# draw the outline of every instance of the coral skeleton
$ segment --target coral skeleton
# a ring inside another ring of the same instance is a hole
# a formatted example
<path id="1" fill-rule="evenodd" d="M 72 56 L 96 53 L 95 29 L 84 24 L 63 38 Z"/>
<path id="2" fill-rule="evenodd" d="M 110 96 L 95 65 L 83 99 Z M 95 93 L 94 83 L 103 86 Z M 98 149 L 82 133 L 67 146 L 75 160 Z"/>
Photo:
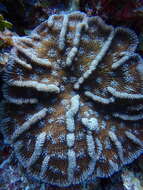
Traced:
<path id="1" fill-rule="evenodd" d="M 33 30 L 29 36 L 22 37 L 16 36 L 12 37 L 13 45 L 5 70 L 3 77 L 4 83 L 2 92 L 4 99 L 1 105 L 1 118 L 0 129 L 8 143 L 13 147 L 16 156 L 21 164 L 29 175 L 40 181 L 63 188 L 69 188 L 75 185 L 82 184 L 98 177 L 109 177 L 120 170 L 123 166 L 132 162 L 143 153 L 143 61 L 140 55 L 135 53 L 138 43 L 138 39 L 136 35 L 132 30 L 122 27 L 115 28 L 105 23 L 100 17 L 96 16 L 90 17 L 79 11 L 51 15 L 48 19 Z"/>

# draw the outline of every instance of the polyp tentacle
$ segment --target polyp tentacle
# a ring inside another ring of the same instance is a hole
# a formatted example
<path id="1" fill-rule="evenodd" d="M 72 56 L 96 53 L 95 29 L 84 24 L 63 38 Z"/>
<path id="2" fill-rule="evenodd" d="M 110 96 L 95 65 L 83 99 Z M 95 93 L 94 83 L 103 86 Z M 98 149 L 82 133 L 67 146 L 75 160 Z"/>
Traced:
<path id="1" fill-rule="evenodd" d="M 109 86 L 108 88 L 107 86 L 107 90 L 114 96 L 118 98 L 133 99 L 143 99 L 143 95 L 141 94 L 131 94 L 124 92 L 120 92 L 115 89 L 114 88 Z"/>
<path id="2" fill-rule="evenodd" d="M 67 168 L 68 176 L 68 180 L 69 184 L 72 184 L 74 177 L 74 173 L 77 165 L 76 164 L 76 154 L 74 150 L 70 148 L 68 151 L 67 156 L 68 154 L 68 170 Z"/>
<path id="3" fill-rule="evenodd" d="M 97 148 L 97 154 L 96 159 L 97 161 L 100 157 L 103 150 L 103 147 L 101 142 L 98 137 L 97 139 L 96 137 L 95 142 L 96 144 L 95 145 Z"/>
<path id="4" fill-rule="evenodd" d="M 44 178 L 46 172 L 48 168 L 48 164 L 50 159 L 50 156 L 49 155 L 45 156 L 45 158 L 43 160 L 40 172 L 40 177 L 43 178 Z"/>
<path id="5" fill-rule="evenodd" d="M 82 118 L 81 121 L 84 126 L 87 127 L 88 130 L 94 131 L 98 131 L 99 130 L 98 121 L 96 118 L 89 118 L 91 119 L 86 118 Z"/>
<path id="6" fill-rule="evenodd" d="M 30 53 L 28 50 L 25 50 L 22 48 L 18 46 L 16 46 L 16 49 L 21 52 L 33 62 L 39 65 L 44 66 L 49 68 L 50 66 L 51 68 L 51 63 L 48 59 L 44 59 L 40 58 L 33 54 L 35 53 L 33 52 Z"/>
<path id="7" fill-rule="evenodd" d="M 64 49 L 65 45 L 65 40 L 68 26 L 68 22 L 69 20 L 68 15 L 64 15 L 63 17 L 64 17 L 63 19 L 63 23 L 59 38 L 59 49 L 62 50 Z"/>
<path id="8" fill-rule="evenodd" d="M 115 145 L 117 149 L 117 152 L 121 161 L 122 161 L 122 164 L 124 162 L 123 151 L 123 147 L 121 143 L 118 139 L 118 138 L 114 132 L 110 131 L 108 132 L 110 133 L 108 133 L 111 140 Z"/>
<path id="9" fill-rule="evenodd" d="M 32 127 L 33 124 L 45 117 L 47 112 L 47 108 L 43 108 L 42 110 L 36 113 L 27 121 L 18 128 L 16 129 L 11 138 L 12 141 L 14 141 L 23 133 Z"/>
<path id="10" fill-rule="evenodd" d="M 113 103 L 115 101 L 114 97 L 109 98 L 105 98 L 98 96 L 94 94 L 89 91 L 87 91 L 86 90 L 85 95 L 93 100 L 93 101 L 98 102 L 105 104 Z"/>
<path id="11" fill-rule="evenodd" d="M 118 61 L 113 63 L 111 67 L 113 68 L 111 69 L 116 69 L 122 65 L 123 63 L 124 65 L 124 62 L 128 61 L 130 58 L 134 56 L 134 54 L 132 53 L 126 52 L 125 55 L 126 56 L 124 56 Z"/>
<path id="12" fill-rule="evenodd" d="M 87 169 L 83 170 L 79 177 L 75 179 L 74 183 L 77 184 L 81 183 L 85 180 L 89 178 L 88 177 L 92 175 L 95 169 L 96 161 L 96 160 L 98 157 L 99 156 L 95 154 L 94 146 L 94 142 L 93 135 L 89 132 L 86 136 L 86 141 L 88 149 L 88 153 L 87 151 L 89 158 L 90 156 L 90 160 L 88 164 L 87 166 L 86 164 Z M 100 152 L 99 148 L 98 150 L 97 148 L 98 153 Z M 90 143 L 92 142 L 92 148 L 90 144 Z M 85 155 L 83 152 L 83 156 L 85 157 Z"/>
<path id="13" fill-rule="evenodd" d="M 21 65 L 25 68 L 29 70 L 33 69 L 31 68 L 33 67 L 29 64 L 25 62 L 27 61 L 24 61 L 16 57 L 13 57 L 13 60 L 17 63 Z"/>
<path id="14" fill-rule="evenodd" d="M 119 67 L 131 58 L 135 58 L 136 59 L 140 62 L 143 62 L 142 58 L 137 54 L 135 53 L 128 52 L 124 52 L 125 56 L 124 56 L 118 61 L 112 64 L 112 69 L 117 69 Z"/>
<path id="15" fill-rule="evenodd" d="M 91 160 L 88 167 L 89 169 L 89 170 L 86 175 L 87 175 L 86 178 L 91 175 L 93 174 L 91 173 L 93 173 L 95 169 L 96 161 L 98 158 L 98 154 L 96 154 L 95 149 L 95 145 L 93 135 L 91 131 L 88 131 L 86 136 L 86 140 L 88 153 L 90 157 Z"/>
<path id="16" fill-rule="evenodd" d="M 127 121 L 135 121 L 142 120 L 143 118 L 143 114 L 132 115 L 117 113 L 113 113 L 113 116 L 121 119 Z"/>
<path id="17" fill-rule="evenodd" d="M 38 99 L 34 98 L 14 98 L 9 96 L 5 94 L 4 93 L 4 98 L 10 102 L 16 104 L 20 105 L 23 104 L 36 104 L 38 101 Z"/>
<path id="18" fill-rule="evenodd" d="M 79 97 L 80 99 L 79 95 L 77 95 L 71 98 L 71 106 L 66 115 L 66 122 L 67 128 L 68 134 L 67 132 L 67 136 L 66 140 L 67 138 L 68 154 L 67 152 L 68 158 L 68 170 L 67 168 L 68 176 L 68 182 L 70 185 L 73 181 L 74 177 L 74 173 L 76 166 L 76 154 L 72 147 L 74 146 L 75 141 L 75 137 L 74 133 L 75 127 L 74 117 L 77 113 L 78 112 L 80 103 L 79 102 Z"/>
<path id="19" fill-rule="evenodd" d="M 75 140 L 75 136 L 74 133 L 68 133 L 66 138 L 68 147 L 72 148 L 74 145 Z"/>
<path id="20" fill-rule="evenodd" d="M 8 90 L 9 89 L 7 85 L 4 85 L 2 89 L 4 98 L 8 101 L 12 103 L 20 105 L 23 104 L 34 104 L 38 102 L 38 99 L 34 98 L 15 98 L 9 95 Z"/>
<path id="21" fill-rule="evenodd" d="M 128 131 L 125 131 L 125 134 L 131 141 L 140 146 L 143 148 L 143 142 L 139 139 L 132 133 Z"/>
<path id="22" fill-rule="evenodd" d="M 77 113 L 79 109 L 79 95 L 74 96 L 71 100 L 71 107 L 67 113 L 66 114 L 66 120 L 67 130 L 70 132 L 74 132 L 75 128 L 74 117 Z"/>
<path id="23" fill-rule="evenodd" d="M 76 31 L 75 32 L 75 36 L 73 40 L 73 45 L 77 47 L 79 46 L 81 35 L 82 30 L 85 28 L 87 31 L 88 27 L 88 21 L 87 23 L 88 20 L 86 16 L 84 19 L 83 17 L 83 21 L 81 23 L 77 24 Z"/>
<path id="24" fill-rule="evenodd" d="M 94 163 L 96 160 L 95 146 L 94 140 L 92 134 L 92 132 L 88 132 L 87 136 L 86 137 L 88 149 L 88 153 Z"/>
<path id="25" fill-rule="evenodd" d="M 58 93 L 60 92 L 60 88 L 53 84 L 48 84 L 40 83 L 36 81 L 29 81 L 31 80 L 26 81 L 18 80 L 20 81 L 16 80 L 14 80 L 10 82 L 10 85 L 13 86 L 22 87 L 33 88 L 37 90 L 38 91 L 53 93 Z"/>
<path id="26" fill-rule="evenodd" d="M 46 134 L 47 133 L 43 132 L 39 134 L 36 140 L 35 148 L 34 149 L 33 153 L 29 159 L 26 159 L 23 154 L 22 156 L 20 152 L 23 146 L 22 142 L 18 141 L 14 144 L 14 149 L 15 147 L 16 154 L 20 162 L 22 162 L 25 168 L 27 167 L 30 168 L 39 158 L 42 152 L 44 143 L 45 143 L 46 138 Z"/>
<path id="27" fill-rule="evenodd" d="M 102 151 L 102 144 L 101 144 L 99 139 L 94 140 L 93 136 L 93 132 L 96 131 L 98 131 L 99 127 L 98 129 L 98 122 L 96 118 L 86 119 L 88 118 L 82 118 L 81 121 L 82 123 L 87 129 L 86 141 L 87 145 L 88 154 L 91 160 L 89 165 L 89 169 L 86 175 L 88 176 L 92 174 L 93 173 L 95 168 L 96 162 L 99 158 Z M 97 152 L 96 154 L 95 150 L 96 148 Z"/>
<path id="28" fill-rule="evenodd" d="M 104 44 L 102 48 L 96 57 L 91 63 L 88 70 L 81 76 L 75 84 L 74 87 L 75 89 L 79 89 L 80 85 L 89 77 L 96 68 L 100 61 L 102 60 L 106 53 L 109 48 L 110 45 L 114 37 L 115 33 L 113 28 L 112 27 L 111 32 L 109 36 Z"/>
<path id="29" fill-rule="evenodd" d="M 122 52 L 118 55 L 122 56 L 122 58 L 115 62 L 113 62 L 112 67 L 111 65 L 112 69 L 116 69 L 120 66 L 125 62 L 131 58 L 132 57 L 136 56 L 136 54 L 134 52 L 136 49 L 139 42 L 138 41 L 137 35 L 131 30 L 123 27 L 117 27 L 115 30 L 115 34 L 119 33 L 120 32 L 127 34 L 129 36 L 130 44 L 125 52 Z"/>
<path id="30" fill-rule="evenodd" d="M 69 66 L 71 65 L 78 51 L 78 48 L 77 47 L 73 47 L 69 53 L 66 60 L 66 65 Z"/>
<path id="31" fill-rule="evenodd" d="M 18 43 L 19 42 L 19 38 L 17 37 L 13 37 L 13 40 L 16 50 L 22 53 L 30 60 L 36 64 L 47 67 L 49 67 L 47 68 L 51 67 L 51 62 L 47 59 L 45 59 L 37 57 L 37 56 L 33 50 L 32 53 L 30 49 L 30 51 L 21 47 Z"/>
<path id="32" fill-rule="evenodd" d="M 31 167 L 38 159 L 40 156 L 42 152 L 43 146 L 45 142 L 46 138 L 46 134 L 47 133 L 43 132 L 39 134 L 36 140 L 36 144 L 35 145 L 34 151 L 30 159 L 29 158 L 28 166 L 26 167 Z"/>
<path id="33" fill-rule="evenodd" d="M 80 42 L 81 34 L 81 33 L 84 28 L 87 29 L 88 27 L 87 17 L 85 17 L 81 23 L 77 24 L 76 30 L 75 32 L 75 36 L 73 40 L 73 47 L 70 51 L 67 57 L 66 61 L 66 65 L 69 66 L 73 63 L 73 61 L 78 51 L 78 47 Z"/>
<path id="34" fill-rule="evenodd" d="M 48 22 L 47 23 L 50 28 L 53 26 L 54 22 L 54 16 L 56 15 L 52 15 L 48 18 Z"/>

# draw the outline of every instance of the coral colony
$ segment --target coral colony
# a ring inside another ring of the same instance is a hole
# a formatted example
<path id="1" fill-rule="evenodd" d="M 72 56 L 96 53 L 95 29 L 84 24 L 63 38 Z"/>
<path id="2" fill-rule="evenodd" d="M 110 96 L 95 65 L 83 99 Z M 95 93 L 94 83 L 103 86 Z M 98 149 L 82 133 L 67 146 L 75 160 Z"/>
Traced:
<path id="1" fill-rule="evenodd" d="M 114 28 L 104 23 L 102 19 L 97 16 L 89 17 L 82 12 L 76 11 L 76 12 L 53 15 L 31 32 L 31 36 L 19 37 L 17 36 L 13 37 L 14 46 L 11 51 L 4 76 L 3 95 L 5 100 L 1 104 L 2 119 L 1 124 L 1 129 L 7 142 L 13 146 L 16 157 L 26 170 L 28 174 L 43 182 L 62 187 L 78 184 L 90 179 L 94 179 L 97 177 L 108 177 L 121 169 L 123 165 L 133 162 L 143 151 L 143 105 L 142 101 L 143 97 L 143 62 L 140 56 L 135 51 L 138 44 L 138 40 L 136 34 L 129 29 L 121 27 Z"/>

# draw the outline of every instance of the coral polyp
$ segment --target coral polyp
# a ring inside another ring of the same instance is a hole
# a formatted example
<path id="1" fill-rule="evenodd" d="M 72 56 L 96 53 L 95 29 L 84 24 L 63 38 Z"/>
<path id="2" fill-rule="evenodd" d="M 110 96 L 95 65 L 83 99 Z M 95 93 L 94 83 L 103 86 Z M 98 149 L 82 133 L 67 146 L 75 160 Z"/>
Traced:
<path id="1" fill-rule="evenodd" d="M 108 177 L 121 169 L 124 165 L 132 162 L 142 154 L 143 150 L 143 61 L 139 54 L 135 53 L 136 48 L 138 44 L 138 39 L 136 35 L 132 30 L 122 27 L 115 28 L 106 24 L 99 16 L 89 17 L 84 13 L 78 12 L 51 15 L 48 19 L 31 32 L 31 35 L 23 37 L 13 36 L 13 47 L 11 51 L 4 76 L 3 95 L 5 99 L 2 103 L 1 108 L 2 113 L 1 129 L 7 142 L 13 146 L 16 156 L 29 175 L 33 176 L 37 179 L 53 185 L 64 187 L 79 184 L 91 178 L 102 177 Z"/>

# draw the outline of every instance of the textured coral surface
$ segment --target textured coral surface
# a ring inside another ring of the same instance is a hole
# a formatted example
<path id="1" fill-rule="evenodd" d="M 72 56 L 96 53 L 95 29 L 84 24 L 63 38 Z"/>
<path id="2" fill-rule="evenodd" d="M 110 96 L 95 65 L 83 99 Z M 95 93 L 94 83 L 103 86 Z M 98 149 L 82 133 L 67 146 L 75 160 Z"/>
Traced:
<path id="1" fill-rule="evenodd" d="M 6 68 L 6 72 L 4 76 L 3 95 L 5 99 L 1 105 L 2 118 L 1 129 L 7 142 L 13 146 L 16 155 L 21 164 L 26 168 L 27 173 L 39 180 L 53 185 L 62 186 L 67 186 L 82 183 L 86 180 L 93 180 L 97 177 L 108 177 L 120 170 L 123 165 L 130 163 L 140 155 L 143 151 L 143 106 L 142 102 L 143 96 L 143 62 L 140 56 L 135 53 L 138 42 L 136 34 L 132 31 L 128 29 L 120 27 L 114 28 L 104 23 L 100 17 L 89 17 L 85 14 L 80 12 L 74 12 L 69 14 L 53 15 L 30 33 L 31 35 L 23 37 L 13 37 L 14 46 L 11 51 L 10 57 Z"/>

